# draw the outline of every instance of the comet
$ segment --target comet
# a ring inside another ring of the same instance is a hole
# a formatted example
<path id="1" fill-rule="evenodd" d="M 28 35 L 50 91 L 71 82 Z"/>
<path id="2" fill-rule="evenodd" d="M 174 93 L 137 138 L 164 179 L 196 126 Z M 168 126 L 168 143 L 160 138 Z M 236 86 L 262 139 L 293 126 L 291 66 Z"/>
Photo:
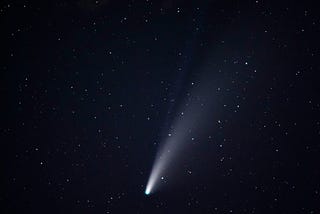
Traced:
<path id="1" fill-rule="evenodd" d="M 193 89 L 192 93 L 190 93 L 185 102 L 177 113 L 172 126 L 172 130 L 168 133 L 160 147 L 156 156 L 145 190 L 145 195 L 149 195 L 155 192 L 161 183 L 165 183 L 167 175 L 168 174 L 173 171 L 176 166 L 176 160 L 183 155 L 185 150 L 194 143 L 194 136 L 202 132 L 205 128 L 209 118 L 211 117 L 213 99 L 214 95 L 212 87 L 212 82 L 207 77 L 203 84 L 199 85 Z"/>

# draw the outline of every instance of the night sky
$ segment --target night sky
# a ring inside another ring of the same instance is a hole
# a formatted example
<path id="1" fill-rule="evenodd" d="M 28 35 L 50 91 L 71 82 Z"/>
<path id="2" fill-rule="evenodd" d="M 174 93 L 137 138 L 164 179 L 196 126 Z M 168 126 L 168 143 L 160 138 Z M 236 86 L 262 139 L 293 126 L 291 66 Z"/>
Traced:
<path id="1" fill-rule="evenodd" d="M 176 213 L 320 213 L 320 17 L 318 4 L 306 1 L 228 0 L 224 1 L 118 0 L 40 1 L 5 1 L 0 2 L 0 71 L 1 109 L 0 114 L 1 170 L 0 213 Z M 144 193 L 157 153 L 178 123 L 181 127 L 194 126 L 196 130 L 180 129 L 180 134 L 186 138 L 177 144 L 185 149 L 169 162 L 169 167 L 158 190 L 148 196 Z M 191 116 L 204 115 L 197 121 L 183 120 L 184 114 L 183 109 Z"/>

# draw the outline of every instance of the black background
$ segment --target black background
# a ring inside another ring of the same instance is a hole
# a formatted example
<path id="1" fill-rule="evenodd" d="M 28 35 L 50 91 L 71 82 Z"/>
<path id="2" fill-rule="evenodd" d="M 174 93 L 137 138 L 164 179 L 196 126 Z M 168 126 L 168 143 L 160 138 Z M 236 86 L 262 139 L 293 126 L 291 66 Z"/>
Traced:
<path id="1" fill-rule="evenodd" d="M 320 177 L 319 164 L 320 147 L 319 47 L 320 29 L 319 8 L 315 2 L 297 1 L 172 1 L 124 1 L 106 0 L 98 1 L 83 0 L 79 1 L 0 1 L 1 32 L 0 36 L 1 104 L 1 187 L 0 200 L 2 213 L 318 213 L 320 201 Z M 164 185 L 156 192 L 148 196 L 143 195 L 158 147 L 169 130 L 171 124 L 179 114 L 179 109 L 188 93 L 202 84 L 198 80 L 206 73 L 212 77 L 212 94 L 215 98 L 215 106 L 207 119 L 210 124 L 208 136 L 201 136 L 188 156 L 171 185 Z"/>

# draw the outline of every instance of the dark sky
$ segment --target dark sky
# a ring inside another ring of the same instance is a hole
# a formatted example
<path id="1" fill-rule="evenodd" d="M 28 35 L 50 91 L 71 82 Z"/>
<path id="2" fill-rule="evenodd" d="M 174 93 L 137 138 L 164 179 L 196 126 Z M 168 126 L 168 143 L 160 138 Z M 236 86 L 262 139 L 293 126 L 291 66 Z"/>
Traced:
<path id="1" fill-rule="evenodd" d="M 163 1 L 114 0 L 96 1 L 84 0 L 67 2 L 59 1 L 0 1 L 0 69 L 1 111 L 0 116 L 1 168 L 0 213 L 231 213 L 320 213 L 320 208 L 320 45 L 320 18 L 317 4 L 306 1 L 235 1 Z M 201 79 L 210 77 L 210 93 L 214 102 L 203 122 L 206 132 L 194 133 L 195 139 L 188 151 L 180 161 L 181 167 L 172 167 L 176 172 L 171 183 L 164 183 L 158 191 L 146 197 L 144 191 L 157 151 L 180 114 L 179 110 L 191 92 L 201 87 Z"/>

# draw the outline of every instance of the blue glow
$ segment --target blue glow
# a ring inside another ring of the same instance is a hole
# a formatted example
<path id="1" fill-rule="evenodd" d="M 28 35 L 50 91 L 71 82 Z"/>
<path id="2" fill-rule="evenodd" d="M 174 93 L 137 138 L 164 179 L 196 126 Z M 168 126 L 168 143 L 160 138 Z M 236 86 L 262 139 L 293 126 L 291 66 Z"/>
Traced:
<path id="1" fill-rule="evenodd" d="M 150 193 L 150 191 L 146 190 L 145 191 L 145 195 L 149 195 Z"/>

